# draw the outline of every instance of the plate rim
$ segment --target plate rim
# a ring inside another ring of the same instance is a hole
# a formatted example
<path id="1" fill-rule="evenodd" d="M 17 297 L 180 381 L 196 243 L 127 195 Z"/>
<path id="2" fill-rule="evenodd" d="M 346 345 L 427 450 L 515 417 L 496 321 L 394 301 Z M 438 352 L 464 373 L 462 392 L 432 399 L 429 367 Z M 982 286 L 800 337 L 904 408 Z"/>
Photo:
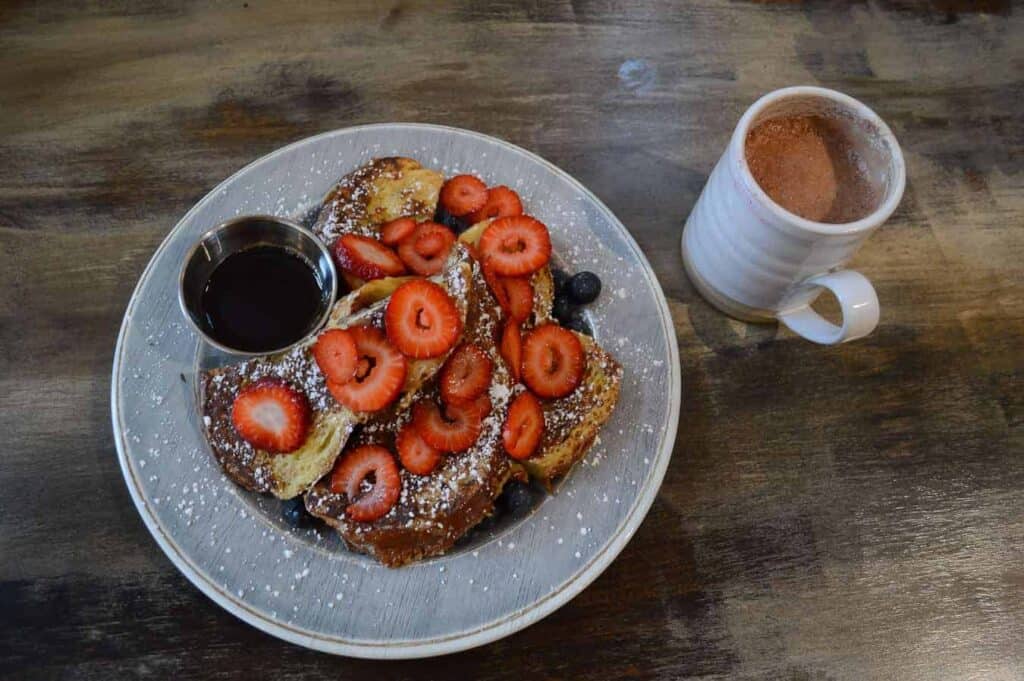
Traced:
<path id="1" fill-rule="evenodd" d="M 481 646 L 501 639 L 534 624 L 573 599 L 601 575 L 626 546 L 646 517 L 660 489 L 675 445 L 681 402 L 681 371 L 677 339 L 664 291 L 651 265 L 628 229 L 598 197 L 572 175 L 535 153 L 496 137 L 457 127 L 426 123 L 391 122 L 366 124 L 334 129 L 294 141 L 256 159 L 237 170 L 203 195 L 172 227 L 154 252 L 139 278 L 127 304 L 116 342 L 111 375 L 111 416 L 119 465 L 134 504 L 147 529 L 169 560 L 190 582 L 215 603 L 246 623 L 282 640 L 326 653 L 364 659 L 412 659 L 445 655 Z M 422 641 L 373 643 L 346 641 L 332 636 L 316 636 L 280 621 L 232 597 L 206 578 L 165 531 L 144 497 L 128 461 L 118 406 L 124 341 L 144 283 L 160 257 L 178 230 L 199 208 L 204 201 L 252 167 L 268 161 L 298 146 L 323 138 L 360 131 L 398 127 L 420 129 L 475 137 L 523 155 L 565 179 L 617 227 L 638 259 L 644 275 L 652 285 L 662 327 L 668 338 L 670 380 L 668 418 L 661 447 L 653 459 L 655 466 L 629 514 L 590 562 L 569 578 L 562 588 L 550 593 L 521 609 L 473 630 Z"/>

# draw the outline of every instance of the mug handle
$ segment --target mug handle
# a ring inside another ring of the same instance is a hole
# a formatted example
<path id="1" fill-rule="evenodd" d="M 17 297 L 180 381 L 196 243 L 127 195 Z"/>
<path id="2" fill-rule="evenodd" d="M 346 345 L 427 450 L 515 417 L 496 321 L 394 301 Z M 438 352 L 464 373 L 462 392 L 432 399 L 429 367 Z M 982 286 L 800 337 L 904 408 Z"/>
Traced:
<path id="1" fill-rule="evenodd" d="M 800 285 L 796 292 L 805 293 L 808 288 L 825 287 L 834 294 L 840 305 L 842 316 L 842 325 L 838 326 L 830 322 L 812 309 L 809 302 L 787 310 L 785 300 L 777 316 L 780 321 L 797 334 L 816 343 L 828 345 L 836 344 L 864 337 L 874 331 L 879 319 L 880 307 L 876 292 L 868 279 L 856 271 L 843 270 L 809 278 Z"/>

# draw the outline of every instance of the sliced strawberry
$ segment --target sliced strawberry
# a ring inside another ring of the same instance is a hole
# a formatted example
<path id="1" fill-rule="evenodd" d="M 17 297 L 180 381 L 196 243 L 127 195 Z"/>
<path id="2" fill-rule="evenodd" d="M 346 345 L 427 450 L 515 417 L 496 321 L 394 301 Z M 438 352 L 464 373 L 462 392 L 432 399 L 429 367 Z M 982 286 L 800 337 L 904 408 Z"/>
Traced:
<path id="1" fill-rule="evenodd" d="M 544 415 L 540 404 L 536 397 L 530 392 L 523 392 L 514 399 L 509 408 L 502 433 L 503 444 L 507 453 L 514 459 L 521 460 L 529 458 L 534 452 L 540 442 L 544 429 Z"/>
<path id="2" fill-rule="evenodd" d="M 409 421 L 399 432 L 396 438 L 396 446 L 403 468 L 417 475 L 429 475 L 437 466 L 441 460 L 443 452 L 427 443 L 413 424 Z"/>
<path id="3" fill-rule="evenodd" d="M 405 273 L 405 266 L 395 252 L 377 240 L 369 237 L 352 234 L 345 234 L 338 239 L 334 246 L 334 255 L 339 268 L 345 272 L 366 280 L 371 280 L 391 276 L 397 276 Z"/>
<path id="4" fill-rule="evenodd" d="M 497 274 L 487 262 L 483 261 L 481 265 L 482 272 L 490 290 L 495 297 L 503 311 L 507 311 L 511 304 L 503 280 L 502 276 Z"/>
<path id="5" fill-rule="evenodd" d="M 479 179 L 471 175 L 457 175 L 446 181 L 441 189 L 439 198 L 440 202 L 450 215 L 457 217 L 464 216 L 481 208 L 485 205 L 488 196 L 486 185 Z"/>
<path id="6" fill-rule="evenodd" d="M 523 276 L 533 273 L 548 263 L 551 253 L 550 235 L 546 226 L 532 217 L 520 215 L 495 219 L 484 231 L 479 242 L 479 251 L 496 273 L 503 276 Z"/>
<path id="7" fill-rule="evenodd" d="M 435 283 L 425 280 L 416 280 L 403 284 L 392 294 L 385 313 L 385 323 L 388 337 L 396 348 L 407 356 L 419 359 L 439 356 L 452 347 L 461 333 L 461 323 L 457 307 L 445 290 Z"/>
<path id="8" fill-rule="evenodd" d="M 489 287 L 505 314 L 516 321 L 525 321 L 533 311 L 533 288 L 528 277 L 504 277 L 496 273 L 486 261 L 482 266 L 482 270 Z"/>
<path id="9" fill-rule="evenodd" d="M 428 221 L 419 224 L 413 232 L 402 240 L 398 247 L 398 255 L 409 269 L 422 276 L 431 276 L 440 272 L 456 239 L 455 235 L 445 226 Z"/>
<path id="10" fill-rule="evenodd" d="M 406 378 L 407 366 L 407 359 L 390 344 L 382 331 L 371 326 L 356 326 L 348 329 L 356 344 L 358 358 L 354 377 L 348 382 L 343 384 L 328 382 L 328 389 L 338 402 L 357 412 L 376 411 L 385 407 L 398 397 Z"/>
<path id="11" fill-rule="evenodd" d="M 305 442 L 312 422 L 312 412 L 305 394 L 282 379 L 275 377 L 264 377 L 243 388 L 236 397 L 232 409 L 232 422 L 239 435 L 256 448 L 272 453 L 288 453 L 296 450 Z"/>
<path id="12" fill-rule="evenodd" d="M 398 467 L 391 452 L 379 445 L 364 445 L 349 451 L 341 456 L 336 464 L 330 479 L 330 488 L 333 493 L 346 495 L 349 502 L 345 513 L 353 520 L 360 522 L 369 522 L 380 518 L 387 514 L 399 499 L 401 488 L 401 480 Z M 367 482 L 370 486 L 367 491 L 363 491 Z M 372 474 L 372 481 L 368 480 Z"/>
<path id="13" fill-rule="evenodd" d="M 468 220 L 469 224 L 475 224 L 484 220 L 488 219 L 521 215 L 523 211 L 521 200 L 517 193 L 505 185 L 488 188 L 486 201 L 482 207 L 470 214 Z"/>
<path id="14" fill-rule="evenodd" d="M 544 398 L 558 398 L 569 394 L 578 386 L 583 376 L 585 359 L 581 343 L 572 332 L 553 323 L 549 323 L 535 328 L 524 338 L 522 367 L 523 381 L 538 396 Z"/>
<path id="15" fill-rule="evenodd" d="M 504 326 L 500 343 L 500 353 L 507 364 L 510 372 L 517 381 L 521 379 L 522 355 L 522 340 L 520 326 L 518 323 L 510 320 Z"/>
<path id="16" fill-rule="evenodd" d="M 345 329 L 330 329 L 320 334 L 311 350 L 313 356 L 326 380 L 340 385 L 349 382 L 355 374 L 358 358 L 356 343 L 351 333 Z"/>
<path id="17" fill-rule="evenodd" d="M 454 351 L 445 364 L 439 378 L 441 398 L 447 403 L 463 403 L 473 401 L 486 391 L 490 385 L 492 372 L 492 361 L 484 351 L 474 344 L 464 344 Z"/>
<path id="18" fill-rule="evenodd" d="M 416 223 L 414 219 L 410 217 L 401 217 L 383 224 L 380 228 L 380 238 L 381 242 L 388 246 L 395 247 L 404 239 L 414 232 L 416 228 Z"/>
<path id="19" fill-rule="evenodd" d="M 527 320 L 534 309 L 534 292 L 529 277 L 504 277 L 500 279 L 500 284 L 504 288 L 506 304 L 503 308 L 511 319 L 520 322 Z"/>
<path id="20" fill-rule="evenodd" d="M 491 409 L 490 398 L 484 393 L 474 401 L 463 404 L 448 404 L 443 409 L 436 403 L 429 400 L 421 400 L 414 406 L 412 419 L 418 432 L 428 444 L 443 451 L 454 452 L 462 451 L 473 445 L 478 438 L 482 429 L 482 422 Z"/>

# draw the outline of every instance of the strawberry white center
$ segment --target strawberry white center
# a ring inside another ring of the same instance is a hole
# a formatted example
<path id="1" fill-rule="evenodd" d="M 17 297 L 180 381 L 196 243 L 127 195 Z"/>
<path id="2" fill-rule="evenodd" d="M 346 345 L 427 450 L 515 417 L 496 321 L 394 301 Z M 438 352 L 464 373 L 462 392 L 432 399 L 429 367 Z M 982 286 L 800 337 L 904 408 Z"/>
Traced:
<path id="1" fill-rule="evenodd" d="M 287 427 L 287 416 L 284 409 L 277 402 L 271 401 L 263 401 L 253 407 L 252 413 L 253 419 L 262 427 L 272 432 L 281 432 Z"/>

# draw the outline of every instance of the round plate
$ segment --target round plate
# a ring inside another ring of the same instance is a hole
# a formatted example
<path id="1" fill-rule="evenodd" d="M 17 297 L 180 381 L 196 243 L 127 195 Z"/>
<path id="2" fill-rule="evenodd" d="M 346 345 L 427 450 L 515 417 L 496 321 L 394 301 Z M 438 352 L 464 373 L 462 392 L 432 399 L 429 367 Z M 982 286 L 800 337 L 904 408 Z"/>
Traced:
<path id="1" fill-rule="evenodd" d="M 546 616 L 578 594 L 608 566 L 638 528 L 659 488 L 673 448 L 680 401 L 680 372 L 674 330 L 664 296 L 650 266 L 625 228 L 595 196 L 564 172 L 535 155 L 500 140 L 464 130 L 429 125 L 387 124 L 349 128 L 306 139 L 261 158 L 223 182 L 191 209 L 165 239 L 146 268 L 129 303 L 118 340 L 112 376 L 112 418 L 120 463 L 131 495 L 147 527 L 172 562 L 208 597 L 243 620 L 281 639 L 332 653 L 369 658 L 412 658 L 455 652 L 502 638 Z M 312 213 L 327 190 L 342 176 L 376 156 L 406 155 L 448 175 L 469 171 L 491 185 L 507 184 L 520 193 L 527 211 L 549 226 L 557 259 L 571 271 L 586 269 L 600 273 L 605 290 L 587 312 L 597 340 L 624 365 L 620 403 L 584 462 L 551 494 L 441 557 L 393 570 L 348 551 L 327 528 L 292 529 L 281 521 L 280 502 L 246 492 L 226 480 L 213 459 L 203 436 L 196 397 L 196 371 L 211 358 L 182 317 L 176 301 L 177 274 L 186 251 L 206 229 L 236 215 L 262 213 L 302 218 Z"/>

